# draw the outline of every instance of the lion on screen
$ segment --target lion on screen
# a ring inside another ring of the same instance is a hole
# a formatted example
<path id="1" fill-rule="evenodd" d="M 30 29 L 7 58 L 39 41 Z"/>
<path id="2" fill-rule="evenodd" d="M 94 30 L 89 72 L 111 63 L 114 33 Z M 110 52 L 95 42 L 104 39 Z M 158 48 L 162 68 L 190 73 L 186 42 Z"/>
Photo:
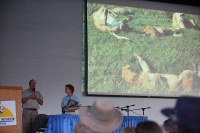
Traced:
<path id="1" fill-rule="evenodd" d="M 180 88 L 184 89 L 185 91 L 189 91 L 192 89 L 199 89 L 200 83 L 200 78 L 198 70 L 197 71 L 196 66 L 194 71 L 190 70 L 185 70 L 179 75 L 171 74 L 157 73 L 151 72 L 151 70 L 149 66 L 146 62 L 139 54 L 135 53 L 134 54 L 134 55 L 138 61 L 142 69 L 142 73 L 141 71 L 140 73 L 132 71 L 129 65 L 122 67 L 122 78 L 129 84 L 137 85 L 141 87 L 148 88 L 156 88 L 160 89 L 161 88 L 165 88 L 172 92 Z"/>
<path id="2" fill-rule="evenodd" d="M 128 16 L 120 21 L 117 22 L 116 18 L 117 16 L 117 14 L 111 10 L 108 9 L 103 6 L 100 9 L 95 12 L 94 12 L 92 16 L 93 16 L 93 19 L 95 27 L 102 32 L 107 32 L 114 36 L 118 39 L 122 39 L 129 40 L 129 38 L 122 36 L 117 35 L 121 32 L 127 32 L 131 31 L 131 28 L 129 28 L 128 23 L 128 21 L 132 19 L 132 16 Z"/>

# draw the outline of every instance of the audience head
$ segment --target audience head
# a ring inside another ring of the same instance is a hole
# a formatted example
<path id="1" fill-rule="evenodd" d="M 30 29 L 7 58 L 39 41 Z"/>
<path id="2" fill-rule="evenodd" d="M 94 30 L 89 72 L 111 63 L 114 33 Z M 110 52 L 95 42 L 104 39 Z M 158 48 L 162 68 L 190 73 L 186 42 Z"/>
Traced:
<path id="1" fill-rule="evenodd" d="M 162 113 L 168 117 L 170 117 L 175 123 L 176 121 L 177 129 L 177 133 L 199 133 L 200 129 L 200 97 L 193 97 L 187 96 L 183 96 L 178 98 L 176 104 L 174 108 L 166 108 L 161 111 Z"/>
<path id="2" fill-rule="evenodd" d="M 136 129 L 136 133 L 162 133 L 162 131 L 160 127 L 156 122 L 152 121 L 145 121 L 141 122 L 137 125 Z"/>
<path id="3" fill-rule="evenodd" d="M 165 120 L 163 123 L 162 127 L 163 133 L 177 133 L 177 129 L 176 122 L 173 121 L 172 118 L 168 118 L 170 119 Z"/>
<path id="4" fill-rule="evenodd" d="M 76 124 L 74 129 L 74 133 L 97 133 L 93 131 L 89 128 L 80 122 L 79 122 L 77 123 Z"/>
<path id="5" fill-rule="evenodd" d="M 135 128 L 136 127 L 131 126 L 127 126 L 129 127 L 124 128 L 122 132 L 123 133 L 136 133 Z"/>
<path id="6" fill-rule="evenodd" d="M 101 100 L 103 99 L 99 99 L 95 101 L 91 107 L 81 107 L 79 111 L 80 118 L 80 122 L 84 125 L 90 129 L 92 130 L 90 131 L 101 133 L 106 133 L 114 131 L 117 128 L 121 125 L 122 120 L 122 116 L 121 112 L 114 108 L 114 106 L 107 101 Z"/>

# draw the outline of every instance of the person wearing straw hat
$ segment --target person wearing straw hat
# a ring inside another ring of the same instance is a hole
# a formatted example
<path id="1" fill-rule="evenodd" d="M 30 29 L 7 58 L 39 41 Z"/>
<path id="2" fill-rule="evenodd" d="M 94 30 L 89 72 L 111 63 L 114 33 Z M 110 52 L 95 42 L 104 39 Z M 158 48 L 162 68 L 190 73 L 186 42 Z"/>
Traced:
<path id="1" fill-rule="evenodd" d="M 114 106 L 107 101 L 100 99 L 99 99 L 95 101 L 92 106 L 88 107 L 81 107 L 79 111 L 80 119 L 80 123 L 77 123 L 74 130 L 75 133 L 109 133 L 113 131 L 119 127 L 121 125 L 122 121 L 122 115 L 120 111 L 114 108 Z"/>
<path id="2" fill-rule="evenodd" d="M 169 117 L 175 122 L 177 126 L 176 133 L 199 133 L 200 131 L 200 97 L 182 96 L 177 99 L 176 104 L 174 108 L 166 108 L 161 110 L 162 113 L 168 117 Z"/>

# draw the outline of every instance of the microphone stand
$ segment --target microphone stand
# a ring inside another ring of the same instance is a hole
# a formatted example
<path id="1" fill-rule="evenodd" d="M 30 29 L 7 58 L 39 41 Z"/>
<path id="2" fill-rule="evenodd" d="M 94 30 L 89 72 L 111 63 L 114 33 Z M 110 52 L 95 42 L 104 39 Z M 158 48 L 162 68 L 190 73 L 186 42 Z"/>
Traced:
<path id="1" fill-rule="evenodd" d="M 142 108 L 130 110 L 133 112 L 135 110 L 142 110 L 143 112 L 142 119 L 144 122 L 144 113 L 145 109 L 150 109 L 152 107 L 145 107 L 147 108 Z"/>
<path id="2" fill-rule="evenodd" d="M 128 109 L 132 106 L 136 106 L 134 104 L 133 105 L 129 105 L 122 107 L 121 106 L 121 111 L 126 111 L 127 113 L 128 123 L 128 127 L 129 125 L 129 114 L 130 110 Z"/>

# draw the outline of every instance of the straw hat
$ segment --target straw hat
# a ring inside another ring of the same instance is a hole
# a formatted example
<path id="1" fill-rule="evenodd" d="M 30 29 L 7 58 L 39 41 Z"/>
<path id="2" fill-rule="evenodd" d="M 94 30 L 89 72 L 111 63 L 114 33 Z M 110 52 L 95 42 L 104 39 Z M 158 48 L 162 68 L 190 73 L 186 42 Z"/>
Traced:
<path id="1" fill-rule="evenodd" d="M 109 132 L 113 131 L 121 125 L 122 120 L 122 116 L 121 112 L 114 108 L 113 105 L 106 101 L 99 99 L 100 100 L 96 100 L 91 107 L 82 107 L 79 111 L 81 124 L 82 123 L 84 124 L 92 130 L 96 132 Z"/>

